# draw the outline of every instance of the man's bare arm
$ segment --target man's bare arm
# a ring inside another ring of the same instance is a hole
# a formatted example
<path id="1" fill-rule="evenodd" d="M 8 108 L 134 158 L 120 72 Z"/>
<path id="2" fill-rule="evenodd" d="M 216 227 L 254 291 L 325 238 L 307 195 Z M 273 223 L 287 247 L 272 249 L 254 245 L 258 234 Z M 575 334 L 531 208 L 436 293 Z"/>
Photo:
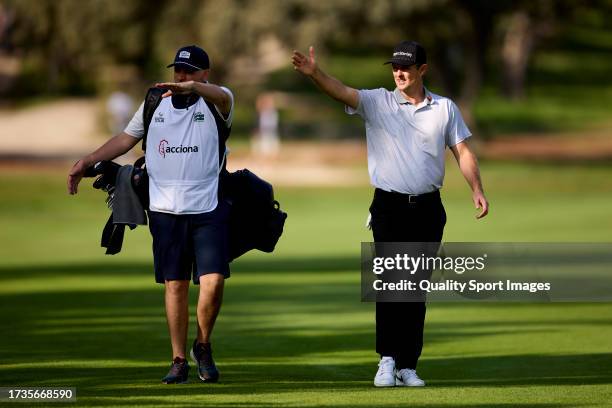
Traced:
<path id="1" fill-rule="evenodd" d="M 468 145 L 467 141 L 463 141 L 450 148 L 456 159 L 460 169 L 464 177 L 470 186 L 475 207 L 482 211 L 475 217 L 479 219 L 487 215 L 489 208 L 489 204 L 484 194 L 479 169 L 477 158 Z"/>
<path id="2" fill-rule="evenodd" d="M 318 88 L 331 97 L 354 109 L 358 108 L 359 100 L 359 94 L 357 90 L 347 86 L 337 79 L 327 74 L 319 68 L 315 60 L 314 47 L 309 47 L 309 55 L 308 57 L 297 51 L 293 51 L 292 62 L 295 70 L 307 76 L 316 84 Z"/>
<path id="3" fill-rule="evenodd" d="M 110 139 L 104 144 L 96 150 L 90 154 L 77 161 L 70 171 L 67 182 L 68 192 L 71 194 L 76 194 L 78 190 L 78 185 L 86 169 L 99 161 L 108 160 L 112 160 L 128 151 L 136 145 L 141 140 L 123 132 Z"/>
<path id="4" fill-rule="evenodd" d="M 166 97 L 176 94 L 196 93 L 216 106 L 222 114 L 226 115 L 230 113 L 232 101 L 228 93 L 223 90 L 220 86 L 214 84 L 194 81 L 188 81 L 184 82 L 171 82 L 157 83 L 155 87 L 167 89 L 169 90 L 161 96 Z"/>

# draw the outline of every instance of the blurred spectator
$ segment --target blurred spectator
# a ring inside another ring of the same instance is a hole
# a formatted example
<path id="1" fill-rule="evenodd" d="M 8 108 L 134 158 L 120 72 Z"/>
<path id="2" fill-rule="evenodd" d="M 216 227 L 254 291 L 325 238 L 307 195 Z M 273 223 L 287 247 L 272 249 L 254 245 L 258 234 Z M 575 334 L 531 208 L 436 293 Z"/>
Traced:
<path id="1" fill-rule="evenodd" d="M 132 98 L 126 93 L 122 91 L 114 91 L 109 97 L 107 101 L 107 109 L 109 120 L 109 127 L 113 135 L 121 133 L 125 128 L 129 122 L 132 116 L 134 103 Z"/>
<path id="2" fill-rule="evenodd" d="M 255 154 L 263 156 L 274 156 L 278 154 L 280 147 L 280 140 L 278 130 L 279 115 L 276 106 L 274 95 L 270 93 L 262 93 L 257 98 L 256 103 L 256 107 L 258 114 L 258 127 L 252 141 L 252 149 Z"/>

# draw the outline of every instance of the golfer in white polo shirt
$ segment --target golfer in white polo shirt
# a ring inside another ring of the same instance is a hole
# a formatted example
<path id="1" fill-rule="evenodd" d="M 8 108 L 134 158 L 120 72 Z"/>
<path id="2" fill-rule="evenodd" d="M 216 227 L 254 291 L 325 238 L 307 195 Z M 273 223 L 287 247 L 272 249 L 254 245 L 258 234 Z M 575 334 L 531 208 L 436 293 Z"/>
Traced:
<path id="1" fill-rule="evenodd" d="M 307 76 L 326 94 L 345 104 L 347 114 L 358 114 L 365 121 L 368 155 L 368 165 L 371 182 L 376 189 L 370 209 L 374 242 L 441 242 L 446 218 L 439 191 L 443 184 L 446 146 L 451 149 L 466 180 L 471 188 L 474 205 L 480 211 L 476 218 L 487 216 L 489 205 L 483 191 L 477 159 L 466 142 L 471 135 L 456 105 L 449 99 L 432 93 L 424 87 L 423 78 L 428 69 L 425 49 L 415 41 L 403 41 L 395 47 L 392 57 L 387 63 L 391 64 L 396 87 L 393 92 L 383 88 L 368 90 L 355 90 L 323 72 L 316 63 L 314 48 L 310 46 L 309 57 L 295 50 L 292 59 L 294 69 Z M 422 386 L 426 383 L 416 375 L 416 368 L 423 344 L 423 330 L 426 310 L 424 302 L 376 302 L 376 350 L 381 357 L 373 385 L 378 387 L 401 386 Z"/>

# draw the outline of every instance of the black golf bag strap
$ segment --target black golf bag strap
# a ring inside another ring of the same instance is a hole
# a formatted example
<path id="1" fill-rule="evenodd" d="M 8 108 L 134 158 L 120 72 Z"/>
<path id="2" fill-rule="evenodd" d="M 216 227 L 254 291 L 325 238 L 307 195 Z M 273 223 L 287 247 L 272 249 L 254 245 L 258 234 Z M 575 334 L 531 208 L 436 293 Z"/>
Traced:
<path id="1" fill-rule="evenodd" d="M 226 152 L 226 142 L 230 136 L 231 130 L 231 126 L 227 127 L 226 121 L 219 112 L 214 104 L 204 99 L 204 101 L 214 117 L 217 129 L 219 146 L 218 145 L 219 159 L 219 165 L 220 169 L 219 173 L 221 173 L 225 170 L 226 166 L 225 160 Z"/>
<path id="2" fill-rule="evenodd" d="M 166 89 L 152 87 L 148 89 L 145 99 L 143 109 L 143 116 L 144 134 L 142 140 L 142 150 L 146 152 L 146 144 L 149 127 L 153 117 L 155 111 L 161 102 L 163 93 L 167 91 Z"/>
<path id="3" fill-rule="evenodd" d="M 226 157 L 228 152 L 226 144 L 231 132 L 231 126 L 228 127 L 226 121 L 213 103 L 205 100 L 204 101 L 215 119 L 218 135 L 218 150 L 219 164 L 218 173 L 219 177 L 218 190 L 218 198 L 221 199 L 225 196 L 228 171 L 226 167 Z"/>
<path id="4" fill-rule="evenodd" d="M 143 156 L 139 158 L 133 163 L 134 168 L 141 168 L 144 166 L 145 162 L 145 156 Z"/>

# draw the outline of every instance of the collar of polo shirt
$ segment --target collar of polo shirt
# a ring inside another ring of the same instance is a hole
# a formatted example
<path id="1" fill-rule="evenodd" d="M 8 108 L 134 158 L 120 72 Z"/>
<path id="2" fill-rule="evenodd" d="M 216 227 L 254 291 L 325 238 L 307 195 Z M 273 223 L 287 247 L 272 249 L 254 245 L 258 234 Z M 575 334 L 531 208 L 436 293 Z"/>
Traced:
<path id="1" fill-rule="evenodd" d="M 398 88 L 396 88 L 393 92 L 394 95 L 396 100 L 399 104 L 412 104 L 403 96 Z M 429 90 L 425 87 L 424 86 L 425 96 L 425 100 L 427 104 L 428 105 L 429 105 L 436 102 Z"/>

